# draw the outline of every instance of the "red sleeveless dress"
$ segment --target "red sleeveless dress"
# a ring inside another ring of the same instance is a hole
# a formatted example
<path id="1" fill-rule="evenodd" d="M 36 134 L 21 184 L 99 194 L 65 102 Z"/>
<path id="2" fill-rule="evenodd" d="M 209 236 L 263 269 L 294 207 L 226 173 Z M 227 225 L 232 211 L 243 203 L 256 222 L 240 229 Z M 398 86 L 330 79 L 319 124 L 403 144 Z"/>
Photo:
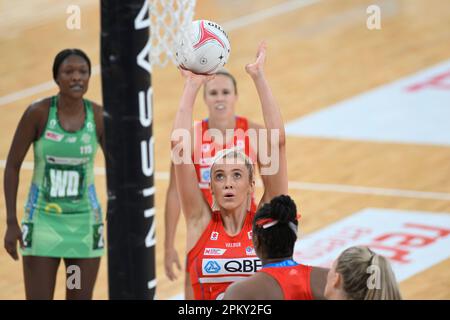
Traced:
<path id="1" fill-rule="evenodd" d="M 261 263 L 255 253 L 252 241 L 252 222 L 255 214 L 251 212 L 247 213 L 241 232 L 235 236 L 231 236 L 226 233 L 221 218 L 220 213 L 217 211 L 212 213 L 211 221 L 192 250 L 188 253 L 187 262 L 187 269 L 190 275 L 195 299 L 209 300 L 222 298 L 227 287 L 232 283 L 236 281 L 241 280 L 252 275 L 261 268 Z"/>

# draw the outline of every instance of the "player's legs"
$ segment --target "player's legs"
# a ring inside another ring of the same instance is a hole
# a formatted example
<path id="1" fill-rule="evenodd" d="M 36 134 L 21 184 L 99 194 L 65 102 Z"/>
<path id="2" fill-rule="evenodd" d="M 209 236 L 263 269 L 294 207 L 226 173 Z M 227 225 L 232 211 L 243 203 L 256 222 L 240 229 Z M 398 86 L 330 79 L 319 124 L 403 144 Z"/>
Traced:
<path id="1" fill-rule="evenodd" d="M 64 259 L 66 270 L 71 266 L 75 266 L 75 268 L 69 269 L 67 275 L 66 298 L 68 300 L 88 300 L 92 299 L 93 291 L 97 277 L 98 272 L 100 264 L 100 258 L 87 258 L 69 259 Z M 79 279 L 73 278 L 79 276 Z"/>
<path id="2" fill-rule="evenodd" d="M 60 258 L 29 256 L 23 256 L 23 267 L 26 298 L 28 300 L 49 300 L 53 299 L 56 280 L 56 276 L 60 261 Z"/>

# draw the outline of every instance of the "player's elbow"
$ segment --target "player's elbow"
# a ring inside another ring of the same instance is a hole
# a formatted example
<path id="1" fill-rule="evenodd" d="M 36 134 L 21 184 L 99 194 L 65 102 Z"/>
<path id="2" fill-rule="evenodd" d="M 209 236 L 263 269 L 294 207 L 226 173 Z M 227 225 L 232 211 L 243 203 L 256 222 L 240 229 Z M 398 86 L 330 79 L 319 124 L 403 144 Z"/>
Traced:
<path id="1" fill-rule="evenodd" d="M 275 148 L 280 149 L 285 147 L 286 143 L 286 136 L 284 128 L 280 128 L 276 129 L 271 129 L 270 134 L 267 138 L 268 143 L 271 150 Z"/>
<path id="2" fill-rule="evenodd" d="M 280 148 L 285 147 L 286 143 L 286 134 L 284 128 L 281 128 L 279 131 L 278 143 L 279 147 Z"/>

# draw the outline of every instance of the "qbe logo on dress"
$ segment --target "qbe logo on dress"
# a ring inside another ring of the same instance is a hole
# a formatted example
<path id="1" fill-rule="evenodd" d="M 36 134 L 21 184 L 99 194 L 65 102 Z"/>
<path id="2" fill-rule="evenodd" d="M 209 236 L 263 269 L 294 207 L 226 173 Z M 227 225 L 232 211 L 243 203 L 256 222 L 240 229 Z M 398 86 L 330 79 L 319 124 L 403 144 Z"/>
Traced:
<path id="1" fill-rule="evenodd" d="M 205 272 L 205 273 L 212 274 L 216 274 L 220 271 L 221 267 L 220 266 L 216 261 L 212 260 L 204 260 L 203 262 L 204 266 L 203 268 Z M 206 261 L 206 265 L 205 263 Z"/>
<path id="2" fill-rule="evenodd" d="M 238 274 L 247 274 L 249 275 L 254 273 L 261 269 L 262 265 L 258 257 L 244 257 L 246 258 L 226 259 L 202 259 L 202 268 L 206 274 L 211 274 L 231 276 Z"/>

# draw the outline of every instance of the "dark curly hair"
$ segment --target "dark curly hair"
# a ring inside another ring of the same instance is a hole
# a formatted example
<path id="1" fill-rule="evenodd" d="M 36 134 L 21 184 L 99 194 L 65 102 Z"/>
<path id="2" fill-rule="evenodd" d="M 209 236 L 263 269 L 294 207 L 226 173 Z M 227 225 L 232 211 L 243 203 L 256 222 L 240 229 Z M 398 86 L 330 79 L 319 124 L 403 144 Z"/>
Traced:
<path id="1" fill-rule="evenodd" d="M 253 237 L 256 239 L 257 251 L 263 253 L 264 258 L 270 259 L 290 257 L 293 253 L 295 243 L 297 239 L 297 229 L 298 225 L 297 216 L 297 208 L 295 202 L 287 195 L 281 195 L 274 198 L 268 203 L 264 204 L 256 213 L 253 224 Z M 272 223 L 271 227 L 266 227 Z"/>

